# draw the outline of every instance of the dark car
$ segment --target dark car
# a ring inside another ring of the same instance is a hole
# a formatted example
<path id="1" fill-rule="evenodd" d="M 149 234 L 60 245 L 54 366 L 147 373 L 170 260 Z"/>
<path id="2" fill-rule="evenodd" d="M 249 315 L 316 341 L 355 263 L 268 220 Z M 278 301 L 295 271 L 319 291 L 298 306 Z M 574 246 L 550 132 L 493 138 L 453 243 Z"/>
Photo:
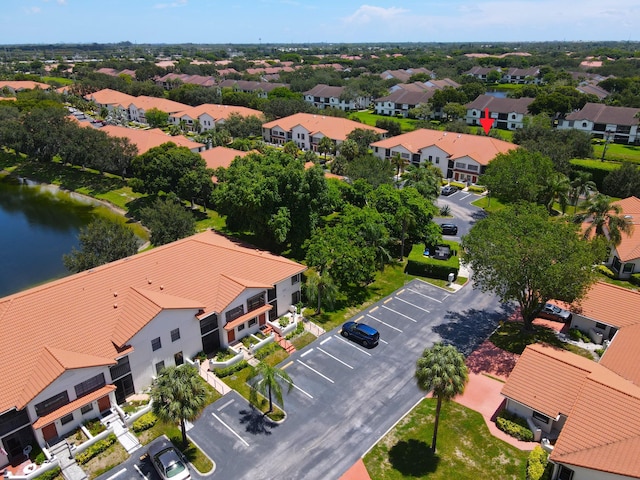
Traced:
<path id="1" fill-rule="evenodd" d="M 457 225 L 448 223 L 446 223 L 440 225 L 441 230 L 443 235 L 457 235 L 458 231 L 458 229 Z"/>
<path id="2" fill-rule="evenodd" d="M 572 314 L 568 311 L 550 303 L 546 303 L 539 314 L 539 317 L 556 321 L 565 322 L 571 320 Z"/>
<path id="3" fill-rule="evenodd" d="M 446 196 L 448 196 L 458 191 L 458 188 L 454 186 L 450 185 L 446 185 L 448 186 L 444 186 L 441 191 L 441 195 Z"/>
<path id="4" fill-rule="evenodd" d="M 353 322 L 346 322 L 342 328 L 341 334 L 345 337 L 359 342 L 366 347 L 372 346 L 377 344 L 379 339 L 379 332 L 374 328 L 366 324 Z"/>

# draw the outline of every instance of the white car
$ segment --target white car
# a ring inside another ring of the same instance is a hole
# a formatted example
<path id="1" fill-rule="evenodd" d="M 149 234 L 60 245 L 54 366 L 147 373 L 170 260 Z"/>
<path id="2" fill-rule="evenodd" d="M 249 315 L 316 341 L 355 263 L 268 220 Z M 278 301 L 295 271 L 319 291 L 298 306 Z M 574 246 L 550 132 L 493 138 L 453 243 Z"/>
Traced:
<path id="1" fill-rule="evenodd" d="M 187 463 L 182 455 L 165 436 L 149 447 L 148 453 L 150 461 L 155 469 L 158 473 L 161 479 L 166 480 L 188 480 L 191 478 Z"/>
<path id="2" fill-rule="evenodd" d="M 538 316 L 548 319 L 557 321 L 566 322 L 570 320 L 572 316 L 571 312 L 568 311 L 550 303 L 546 303 Z"/>

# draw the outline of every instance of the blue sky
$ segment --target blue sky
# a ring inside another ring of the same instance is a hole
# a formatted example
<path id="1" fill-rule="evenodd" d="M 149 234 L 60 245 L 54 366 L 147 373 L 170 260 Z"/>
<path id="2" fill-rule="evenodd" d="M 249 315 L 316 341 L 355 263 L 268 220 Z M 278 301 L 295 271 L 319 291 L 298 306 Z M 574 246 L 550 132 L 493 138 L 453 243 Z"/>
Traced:
<path id="1" fill-rule="evenodd" d="M 395 3 L 366 0 L 10 0 L 4 0 L 0 13 L 0 44 L 41 43 L 113 43 L 123 41 L 138 43 L 282 43 L 320 42 L 331 43 L 356 42 L 458 42 L 617 40 L 639 40 L 640 2 L 635 0 L 399 0 Z"/>

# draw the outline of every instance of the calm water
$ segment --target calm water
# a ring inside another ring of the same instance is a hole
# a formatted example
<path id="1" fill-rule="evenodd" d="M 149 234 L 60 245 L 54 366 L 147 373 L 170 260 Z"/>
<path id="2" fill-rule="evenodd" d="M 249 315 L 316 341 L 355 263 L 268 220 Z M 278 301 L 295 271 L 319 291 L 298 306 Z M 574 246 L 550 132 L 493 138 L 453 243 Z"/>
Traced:
<path id="1" fill-rule="evenodd" d="M 499 98 L 506 98 L 508 93 L 507 91 L 495 90 L 488 90 L 490 91 L 486 91 L 485 94 Z"/>
<path id="2" fill-rule="evenodd" d="M 23 185 L 15 181 L 0 181 L 0 298 L 7 295 L 68 274 L 62 262 L 63 254 L 70 253 L 73 247 L 78 247 L 78 235 L 80 228 L 88 224 L 96 214 L 93 206 L 72 201 L 68 195 L 52 193 L 45 187 Z"/>

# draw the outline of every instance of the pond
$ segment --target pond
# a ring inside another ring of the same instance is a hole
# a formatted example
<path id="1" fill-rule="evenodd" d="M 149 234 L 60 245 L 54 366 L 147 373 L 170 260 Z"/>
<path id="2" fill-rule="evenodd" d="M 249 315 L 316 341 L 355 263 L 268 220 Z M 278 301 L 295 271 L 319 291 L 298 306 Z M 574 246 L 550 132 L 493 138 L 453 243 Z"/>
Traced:
<path id="1" fill-rule="evenodd" d="M 486 90 L 485 94 L 499 98 L 506 98 L 508 94 L 508 92 L 504 90 L 500 90 L 492 89 L 487 91 Z"/>
<path id="2" fill-rule="evenodd" d="M 71 198 L 68 194 L 54 191 L 51 187 L 34 185 L 11 177 L 0 177 L 0 272 L 0 298 L 50 280 L 69 275 L 62 262 L 62 256 L 71 252 L 73 247 L 78 247 L 78 232 L 98 215 L 98 208 L 90 204 L 82 203 Z"/>

